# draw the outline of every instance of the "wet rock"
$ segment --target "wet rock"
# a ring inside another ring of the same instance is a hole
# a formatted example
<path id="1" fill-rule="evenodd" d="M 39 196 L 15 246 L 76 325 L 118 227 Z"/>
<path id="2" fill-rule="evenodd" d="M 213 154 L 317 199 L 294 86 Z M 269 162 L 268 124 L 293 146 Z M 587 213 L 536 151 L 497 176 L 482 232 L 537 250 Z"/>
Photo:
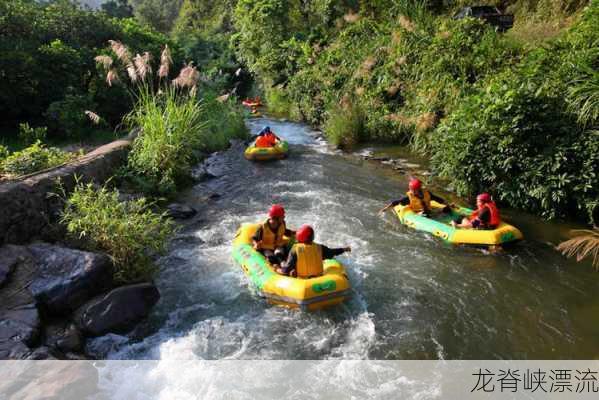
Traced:
<path id="1" fill-rule="evenodd" d="M 0 289 L 0 359 L 17 358 L 25 358 L 30 346 L 35 345 L 38 341 L 40 329 L 40 316 L 33 297 L 27 288 L 37 271 L 37 267 L 33 257 L 25 246 L 4 245 L 0 249 L 0 261 L 13 264 L 11 276 Z"/>
<path id="2" fill-rule="evenodd" d="M 178 203 L 174 203 L 167 206 L 167 215 L 172 218 L 177 219 L 186 219 L 194 216 L 197 212 L 195 209 L 187 205 Z"/>
<path id="3" fill-rule="evenodd" d="M 384 161 L 388 161 L 390 160 L 389 157 L 379 156 L 375 157 L 371 157 L 371 159 L 374 161 L 378 161 L 382 162 Z"/>
<path id="4" fill-rule="evenodd" d="M 17 358 L 24 358 L 29 350 L 28 346 L 33 346 L 38 340 L 40 328 L 40 319 L 38 311 L 35 304 L 26 304 L 8 309 L 0 310 L 0 359 Z"/>
<path id="5" fill-rule="evenodd" d="M 195 235 L 191 234 L 186 234 L 188 235 L 179 235 L 175 237 L 172 241 L 177 243 L 179 245 L 184 245 L 188 244 L 195 245 L 200 245 L 205 243 L 205 241 L 199 237 Z M 200 221 L 202 226 L 206 223 L 204 221 Z"/>
<path id="6" fill-rule="evenodd" d="M 77 327 L 73 323 L 67 322 L 63 322 L 45 326 L 45 345 L 51 348 L 56 349 L 64 353 L 75 352 L 81 351 L 83 347 L 83 338 L 81 333 Z"/>
<path id="7" fill-rule="evenodd" d="M 208 199 L 213 200 L 221 198 L 221 195 L 217 193 L 212 193 L 208 195 Z"/>
<path id="8" fill-rule="evenodd" d="M 85 304 L 75 313 L 75 320 L 79 328 L 85 333 L 92 336 L 99 336 L 111 332 L 119 333 L 128 331 L 137 323 L 149 314 L 150 310 L 160 298 L 159 292 L 155 285 L 148 283 L 141 283 L 117 288 L 106 294 L 98 296 Z"/>
<path id="9" fill-rule="evenodd" d="M 19 257 L 17 253 L 9 251 L 5 251 L 0 253 L 0 287 L 2 287 L 4 283 L 8 280 L 9 276 L 14 270 L 16 266 L 19 261 Z"/>
<path id="10" fill-rule="evenodd" d="M 24 359 L 31 360 L 56 360 L 57 358 L 57 354 L 55 353 L 50 349 L 47 347 L 43 346 L 31 350 L 26 356 Z"/>
<path id="11" fill-rule="evenodd" d="M 205 165 L 200 165 L 191 170 L 191 174 L 192 178 L 196 181 L 198 182 L 202 182 L 211 179 L 216 178 L 216 175 L 214 175 L 208 171 Z"/>
<path id="12" fill-rule="evenodd" d="M 38 272 L 37 276 L 30 285 L 30 290 L 37 303 L 41 305 L 50 312 L 56 314 L 65 314 L 75 309 L 95 295 L 110 287 L 112 283 L 112 263 L 106 255 L 82 251 L 46 244 L 28 245 L 28 249 L 36 260 Z"/>

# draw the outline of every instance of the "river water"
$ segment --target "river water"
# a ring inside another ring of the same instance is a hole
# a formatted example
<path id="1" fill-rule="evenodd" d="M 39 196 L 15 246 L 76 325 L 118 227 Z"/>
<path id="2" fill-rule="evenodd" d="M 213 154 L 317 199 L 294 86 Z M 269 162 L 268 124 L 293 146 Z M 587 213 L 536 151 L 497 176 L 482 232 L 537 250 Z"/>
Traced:
<path id="1" fill-rule="evenodd" d="M 532 216 L 503 210 L 506 218 L 521 228 L 527 239 L 502 254 L 490 254 L 482 250 L 450 246 L 427 235 L 403 227 L 391 213 L 382 217 L 376 213 L 386 202 L 406 191 L 407 177 L 356 156 L 333 151 L 305 125 L 256 118 L 247 122 L 253 133 L 266 124 L 290 143 L 291 153 L 287 160 L 268 163 L 254 163 L 244 160 L 242 143 L 208 160 L 208 170 L 218 177 L 201 183 L 182 194 L 180 200 L 198 208 L 199 214 L 183 226 L 168 255 L 160 259 L 161 272 L 157 280 L 162 297 L 149 319 L 127 336 L 109 335 L 92 341 L 88 347 L 99 357 L 117 359 L 571 359 L 599 358 L 599 275 L 587 264 L 578 264 L 562 257 L 551 246 L 563 239 L 568 226 L 556 223 L 550 224 Z M 285 204 L 288 224 L 293 229 L 306 222 L 314 225 L 317 241 L 335 247 L 350 245 L 354 251 L 339 258 L 347 265 L 353 288 L 353 298 L 341 307 L 310 313 L 270 306 L 253 291 L 240 268 L 231 261 L 229 245 L 240 223 L 262 220 L 271 203 Z M 216 199 L 207 199 L 209 192 L 221 195 Z"/>

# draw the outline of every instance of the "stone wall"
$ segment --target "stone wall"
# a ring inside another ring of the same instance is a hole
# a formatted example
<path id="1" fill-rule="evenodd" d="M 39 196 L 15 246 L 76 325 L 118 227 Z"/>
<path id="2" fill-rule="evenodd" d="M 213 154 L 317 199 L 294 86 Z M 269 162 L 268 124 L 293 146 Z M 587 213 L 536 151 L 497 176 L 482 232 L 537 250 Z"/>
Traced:
<path id="1" fill-rule="evenodd" d="M 113 175 L 115 169 L 124 163 L 132 140 L 126 139 L 116 141 L 100 147 L 71 163 L 12 181 L 5 182 L 0 184 L 0 246 L 7 243 L 16 244 L 23 244 L 39 238 L 43 239 L 51 237 L 52 231 L 51 222 L 56 220 L 62 206 L 61 201 L 52 193 L 58 193 L 57 181 L 61 181 L 66 191 L 71 191 L 75 183 L 75 176 L 80 177 L 82 181 L 93 181 L 101 183 Z"/>

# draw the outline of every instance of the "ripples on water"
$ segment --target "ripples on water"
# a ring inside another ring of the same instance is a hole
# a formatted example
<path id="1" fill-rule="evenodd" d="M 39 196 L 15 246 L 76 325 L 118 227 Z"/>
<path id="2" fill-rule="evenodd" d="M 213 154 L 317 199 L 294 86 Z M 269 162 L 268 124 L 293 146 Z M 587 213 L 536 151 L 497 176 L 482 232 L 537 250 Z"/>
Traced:
<path id="1" fill-rule="evenodd" d="M 405 177 L 382 171 L 376 166 L 331 150 L 304 125 L 268 120 L 253 120 L 248 123 L 254 133 L 267 123 L 292 145 L 288 160 L 263 164 L 243 160 L 241 144 L 209 160 L 209 170 L 219 177 L 194 187 L 181 197 L 200 211 L 196 219 L 189 221 L 160 263 L 162 271 L 157 281 L 163 298 L 148 321 L 127 336 L 109 335 L 92 341 L 90 347 L 98 356 L 113 358 L 188 359 L 415 359 L 580 358 L 599 357 L 599 329 L 595 322 L 599 313 L 599 278 L 589 267 L 567 262 L 550 247 L 534 241 L 534 232 L 524 232 L 528 239 L 507 253 L 495 256 L 476 249 L 451 247 L 433 238 L 401 226 L 391 214 L 381 217 L 376 214 L 385 202 L 406 191 Z M 270 203 L 283 203 L 287 210 L 287 224 L 294 229 L 306 222 L 315 227 L 317 241 L 334 247 L 350 245 L 354 251 L 339 257 L 347 266 L 353 287 L 353 299 L 339 307 L 312 314 L 270 306 L 253 292 L 239 267 L 230 260 L 230 243 L 239 224 L 263 219 Z M 198 199 L 208 191 L 220 194 L 220 199 L 206 203 Z"/>

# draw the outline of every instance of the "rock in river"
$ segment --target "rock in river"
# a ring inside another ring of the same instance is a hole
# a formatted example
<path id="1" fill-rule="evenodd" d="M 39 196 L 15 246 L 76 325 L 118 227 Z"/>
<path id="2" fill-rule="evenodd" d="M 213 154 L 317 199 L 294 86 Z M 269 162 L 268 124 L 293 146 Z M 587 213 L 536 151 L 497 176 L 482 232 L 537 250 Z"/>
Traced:
<path id="1" fill-rule="evenodd" d="M 130 330 L 135 324 L 148 315 L 151 309 L 159 299 L 160 295 L 158 290 L 152 283 L 141 283 L 117 288 L 106 294 L 98 296 L 82 306 L 75 314 L 75 320 L 81 330 L 91 336 L 100 336 L 111 332 L 116 333 L 121 333 Z"/>
<path id="2" fill-rule="evenodd" d="M 30 290 L 37 303 L 44 306 L 47 310 L 54 314 L 65 314 L 75 309 L 94 296 L 112 285 L 112 263 L 106 255 L 76 250 L 45 244 L 28 245 L 28 249 L 36 260 L 38 271 L 37 276 L 30 285 Z"/>
<path id="3" fill-rule="evenodd" d="M 167 213 L 171 218 L 178 219 L 186 219 L 193 216 L 198 212 L 193 208 L 187 205 L 176 203 L 174 203 L 167 206 Z"/>

